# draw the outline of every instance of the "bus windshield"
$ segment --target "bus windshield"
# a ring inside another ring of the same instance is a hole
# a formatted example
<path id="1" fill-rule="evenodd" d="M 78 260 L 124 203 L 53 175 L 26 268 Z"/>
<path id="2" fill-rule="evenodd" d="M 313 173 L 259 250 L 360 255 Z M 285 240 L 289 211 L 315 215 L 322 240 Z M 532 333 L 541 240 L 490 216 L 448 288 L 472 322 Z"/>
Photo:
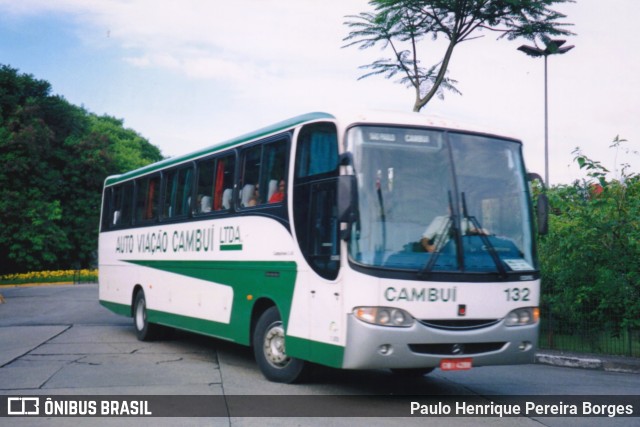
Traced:
<path id="1" fill-rule="evenodd" d="M 353 165 L 358 184 L 358 217 L 354 224 L 349 243 L 350 260 L 360 265 L 395 270 L 415 271 L 420 274 L 435 272 L 484 272 L 502 274 L 534 270 L 532 230 L 524 166 L 521 155 L 521 144 L 517 141 L 477 134 L 432 129 L 372 126 L 355 126 L 347 132 L 347 147 L 353 154 Z"/>

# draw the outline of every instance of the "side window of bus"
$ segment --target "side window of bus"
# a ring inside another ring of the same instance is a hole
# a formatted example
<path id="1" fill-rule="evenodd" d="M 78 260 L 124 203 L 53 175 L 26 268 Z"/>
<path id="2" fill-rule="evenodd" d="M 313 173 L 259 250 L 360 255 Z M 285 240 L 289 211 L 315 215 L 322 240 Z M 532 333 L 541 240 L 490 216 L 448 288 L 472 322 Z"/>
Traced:
<path id="1" fill-rule="evenodd" d="M 263 186 L 266 192 L 264 201 L 268 203 L 279 203 L 285 201 L 286 183 L 287 140 L 281 140 L 264 146 L 263 159 L 264 163 L 262 176 Z"/>
<path id="2" fill-rule="evenodd" d="M 339 159 L 338 153 L 337 134 L 337 130 L 333 124 L 319 124 L 305 127 L 301 132 L 298 141 L 296 164 L 296 178 L 304 178 L 327 174 L 328 173 L 337 176 Z"/>
<path id="3" fill-rule="evenodd" d="M 220 211 L 230 209 L 233 190 L 235 160 L 233 155 L 232 155 L 205 160 L 198 162 L 198 175 L 197 194 L 195 210 L 195 214 L 206 214 L 215 211 Z"/>
<path id="4" fill-rule="evenodd" d="M 196 190 L 196 202 L 194 208 L 194 214 L 202 214 L 211 213 L 213 205 L 215 167 L 216 159 L 207 159 L 209 160 L 198 161 L 197 166 L 198 174 Z"/>
<path id="5" fill-rule="evenodd" d="M 160 176 L 158 175 L 137 180 L 136 181 L 136 191 L 135 214 L 135 223 L 152 221 L 158 217 L 158 213 L 160 194 Z"/>
<path id="6" fill-rule="evenodd" d="M 113 213 L 115 209 L 113 207 L 113 187 L 108 187 L 104 189 L 100 225 L 101 231 L 105 231 L 113 226 Z"/>
<path id="7" fill-rule="evenodd" d="M 231 203 L 233 191 L 235 164 L 235 158 L 233 155 L 229 155 L 218 159 L 216 166 L 216 172 L 213 199 L 213 209 L 216 211 L 223 210 L 227 210 L 231 208 Z"/>
<path id="8" fill-rule="evenodd" d="M 252 207 L 263 203 L 263 196 L 260 192 L 260 172 L 262 149 L 262 145 L 257 145 L 242 152 L 242 172 L 240 184 L 239 201 L 240 207 Z"/>
<path id="9" fill-rule="evenodd" d="M 283 139 L 251 147 L 242 153 L 242 174 L 240 184 L 239 203 L 241 207 L 250 207 L 269 203 L 270 204 L 279 203 L 285 200 L 288 139 Z"/>
<path id="10" fill-rule="evenodd" d="M 119 185 L 113 188 L 113 199 L 110 218 L 110 227 L 116 228 L 131 225 L 132 213 L 133 184 L 131 182 Z"/>
<path id="11" fill-rule="evenodd" d="M 169 171 L 165 174 L 164 187 L 164 193 L 162 215 L 162 219 L 168 219 L 184 217 L 188 215 L 191 198 L 191 184 L 193 173 L 192 167 L 182 167 L 184 168 L 174 169 Z"/>
<path id="12" fill-rule="evenodd" d="M 297 141 L 294 189 L 294 225 L 300 248 L 306 260 L 316 273 L 328 280 L 333 280 L 337 277 L 339 269 L 339 224 L 337 218 L 337 179 L 339 171 L 337 132 L 335 125 L 327 123 L 309 125 L 301 130 Z"/>

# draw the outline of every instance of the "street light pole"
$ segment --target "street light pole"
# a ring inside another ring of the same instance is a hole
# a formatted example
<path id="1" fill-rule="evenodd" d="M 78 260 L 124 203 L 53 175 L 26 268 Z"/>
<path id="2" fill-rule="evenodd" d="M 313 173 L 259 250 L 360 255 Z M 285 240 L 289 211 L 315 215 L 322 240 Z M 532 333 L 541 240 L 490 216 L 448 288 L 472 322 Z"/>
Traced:
<path id="1" fill-rule="evenodd" d="M 541 49 L 536 46 L 532 46 L 522 45 L 517 49 L 532 57 L 544 56 L 544 149 L 545 171 L 545 182 L 548 187 L 550 185 L 549 176 L 549 159 L 548 136 L 548 73 L 547 56 L 555 54 L 563 54 L 574 48 L 574 45 L 562 47 L 566 40 L 547 40 L 545 49 Z"/>
<path id="2" fill-rule="evenodd" d="M 544 55 L 544 157 L 545 179 L 545 185 L 550 186 L 549 173 L 549 158 L 548 135 L 548 74 L 547 61 L 548 55 Z"/>

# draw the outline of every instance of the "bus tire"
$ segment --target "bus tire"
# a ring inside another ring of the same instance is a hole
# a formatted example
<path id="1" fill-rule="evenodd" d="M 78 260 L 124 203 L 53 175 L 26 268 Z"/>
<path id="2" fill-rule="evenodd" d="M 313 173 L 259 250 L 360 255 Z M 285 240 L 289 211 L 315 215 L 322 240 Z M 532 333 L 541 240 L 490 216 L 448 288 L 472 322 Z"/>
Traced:
<path id="1" fill-rule="evenodd" d="M 263 375 L 270 381 L 284 383 L 292 383 L 301 381 L 308 371 L 308 364 L 302 360 L 290 357 L 286 354 L 284 345 L 285 341 L 284 329 L 280 316 L 276 307 L 269 307 L 259 318 L 256 324 L 252 340 L 252 344 L 256 361 Z"/>
<path id="2" fill-rule="evenodd" d="M 141 290 L 136 293 L 134 300 L 133 317 L 134 326 L 138 340 L 143 341 L 152 341 L 160 338 L 162 330 L 160 325 L 147 322 L 147 314 L 146 299 L 143 291 Z"/>
<path id="3" fill-rule="evenodd" d="M 435 368 L 403 368 L 401 369 L 391 369 L 392 373 L 398 376 L 407 377 L 421 377 L 430 373 L 434 371 Z"/>

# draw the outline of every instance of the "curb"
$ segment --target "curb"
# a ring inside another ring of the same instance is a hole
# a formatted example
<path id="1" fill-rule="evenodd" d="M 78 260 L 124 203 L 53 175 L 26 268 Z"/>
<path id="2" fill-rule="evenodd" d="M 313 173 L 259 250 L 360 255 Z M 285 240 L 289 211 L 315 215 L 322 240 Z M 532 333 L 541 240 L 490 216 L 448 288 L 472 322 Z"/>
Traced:
<path id="1" fill-rule="evenodd" d="M 535 358 L 535 363 L 563 367 L 597 370 L 609 372 L 626 373 L 640 374 L 640 358 L 605 356 L 601 357 L 591 355 L 571 354 L 558 352 L 544 351 L 536 353 Z"/>
<path id="2" fill-rule="evenodd" d="M 28 283 L 0 284 L 0 288 L 9 288 L 28 287 L 51 286 L 62 286 L 80 284 L 82 284 L 70 281 L 64 282 L 48 282 Z"/>

